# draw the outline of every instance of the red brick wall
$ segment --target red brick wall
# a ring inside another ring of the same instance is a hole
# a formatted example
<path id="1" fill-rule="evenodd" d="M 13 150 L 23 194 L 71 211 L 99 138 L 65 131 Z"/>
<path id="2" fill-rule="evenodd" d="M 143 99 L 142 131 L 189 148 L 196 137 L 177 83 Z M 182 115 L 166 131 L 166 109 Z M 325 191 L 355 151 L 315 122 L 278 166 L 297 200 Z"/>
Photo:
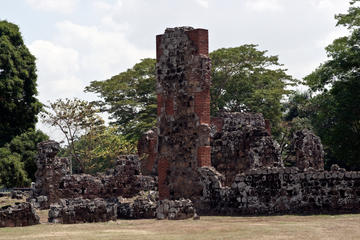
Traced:
<path id="1" fill-rule="evenodd" d="M 209 124 L 210 126 L 210 90 L 208 89 L 203 90 L 205 91 L 195 93 L 195 97 L 194 104 L 195 112 L 198 116 L 200 120 L 200 124 Z"/>
<path id="2" fill-rule="evenodd" d="M 265 119 L 265 127 L 270 136 L 271 136 L 271 124 L 269 119 Z"/>
<path id="3" fill-rule="evenodd" d="M 174 97 L 172 96 L 167 96 L 165 104 L 165 109 L 166 115 L 174 115 Z"/>
<path id="4" fill-rule="evenodd" d="M 168 199 L 170 195 L 167 180 L 166 182 L 167 175 L 167 171 L 169 167 L 169 164 L 168 159 L 164 158 L 160 158 L 159 160 L 158 158 L 158 182 L 159 196 L 160 200 L 167 199 Z"/>
<path id="5" fill-rule="evenodd" d="M 196 137 L 203 139 L 205 138 L 206 131 L 201 131 L 200 125 L 206 125 L 210 126 L 210 75 L 208 53 L 208 31 L 204 29 L 199 29 L 189 30 L 184 28 L 183 32 L 171 29 L 164 32 L 165 34 L 156 36 L 157 71 L 159 84 L 163 84 L 163 88 L 158 89 L 158 121 L 159 133 L 159 151 L 157 157 L 158 168 L 159 194 L 160 199 L 175 197 L 185 197 L 191 191 L 195 192 L 193 179 L 197 179 L 195 174 L 187 176 L 177 176 L 175 172 L 182 166 L 186 167 L 189 166 L 194 169 L 198 167 L 211 165 L 211 151 L 210 146 L 203 142 L 199 144 L 198 139 L 194 140 L 194 143 L 184 142 L 187 139 L 192 139 L 195 134 L 201 134 Z M 177 78 L 178 75 L 172 75 L 174 70 L 183 69 L 184 79 Z M 176 54 L 176 48 L 180 48 L 185 45 L 187 50 L 181 52 Z M 176 41 L 168 40 L 173 37 L 184 43 L 183 45 L 176 45 Z M 180 157 L 191 152 L 195 152 L 197 156 Z M 175 122 L 179 119 L 187 119 L 188 123 Z M 187 164 L 187 161 L 191 161 L 195 157 L 195 164 Z M 172 44 L 173 46 L 162 45 L 163 38 L 166 43 Z M 192 130 L 184 129 L 188 126 L 193 126 Z M 185 149 L 188 144 L 192 150 Z M 180 68 L 175 67 L 179 62 Z M 163 53 L 162 49 L 169 49 Z M 184 81 L 188 84 L 179 84 Z M 170 127 L 177 126 L 175 130 Z M 174 61 L 174 57 L 180 58 Z M 172 129 L 176 135 L 172 135 Z M 187 61 L 190 61 L 193 67 Z M 186 35 L 181 35 L 185 32 Z"/>
<path id="6" fill-rule="evenodd" d="M 211 147 L 209 146 L 202 146 L 198 148 L 197 153 L 198 167 L 209 166 L 211 166 Z"/>
<path id="7" fill-rule="evenodd" d="M 214 125 L 216 127 L 216 131 L 219 132 L 222 130 L 223 126 L 223 122 L 224 122 L 223 118 L 219 117 L 211 117 L 211 125 Z"/>
<path id="8" fill-rule="evenodd" d="M 201 54 L 208 55 L 208 30 L 204 29 L 194 29 L 194 30 L 186 32 L 186 33 L 188 36 L 193 42 L 197 48 L 197 50 L 196 54 Z"/>

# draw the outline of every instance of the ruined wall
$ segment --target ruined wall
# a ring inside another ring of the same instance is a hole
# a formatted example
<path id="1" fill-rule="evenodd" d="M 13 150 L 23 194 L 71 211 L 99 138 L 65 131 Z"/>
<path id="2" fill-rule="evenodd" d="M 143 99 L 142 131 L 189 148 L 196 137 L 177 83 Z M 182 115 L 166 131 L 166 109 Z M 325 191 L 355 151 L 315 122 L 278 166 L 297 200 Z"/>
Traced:
<path id="1" fill-rule="evenodd" d="M 49 216 L 48 221 L 52 223 L 56 223 L 71 224 L 89 222 L 104 222 L 112 220 L 116 222 L 117 216 L 117 203 L 109 201 L 99 198 L 91 200 L 87 199 L 79 198 L 73 199 L 62 199 L 56 204 L 51 205 L 49 212 Z"/>
<path id="2" fill-rule="evenodd" d="M 157 158 L 158 144 L 157 146 L 158 139 L 157 132 L 157 128 L 148 131 L 143 134 L 139 140 L 137 145 L 138 153 L 141 163 L 141 171 L 143 175 L 151 175 L 156 176 L 158 175 L 157 168 Z"/>
<path id="3" fill-rule="evenodd" d="M 269 128 L 266 124 L 262 115 L 263 114 L 245 113 L 223 113 L 219 117 L 211 118 L 211 157 L 212 165 L 221 173 L 225 176 L 225 184 L 230 185 L 234 180 L 236 174 L 255 168 L 264 167 L 273 167 L 282 166 L 279 146 L 275 140 L 273 140 L 269 133 Z"/>
<path id="4" fill-rule="evenodd" d="M 117 166 L 113 169 L 109 169 L 106 173 L 96 175 L 82 174 L 78 174 L 68 175 L 62 178 L 57 184 L 58 188 L 57 194 L 58 199 L 63 198 L 73 198 L 80 197 L 91 199 L 99 197 L 103 198 L 107 198 L 119 196 L 126 197 L 133 197 L 141 191 L 153 190 L 157 188 L 156 178 L 141 175 L 139 161 L 138 157 L 134 155 L 129 155 L 125 156 L 120 156 L 117 162 Z"/>
<path id="5" fill-rule="evenodd" d="M 194 218 L 194 220 L 200 219 L 199 218 L 199 216 L 198 216 L 191 200 L 188 199 L 172 200 L 165 199 L 158 202 L 158 205 L 156 211 L 156 217 L 158 220 L 162 220 L 166 219 L 171 220 L 182 220 L 190 218 Z"/>
<path id="6" fill-rule="evenodd" d="M 324 170 L 324 153 L 320 138 L 309 130 L 305 129 L 304 130 L 298 131 L 294 133 L 290 148 L 289 161 L 294 162 L 298 168 L 302 170 L 310 167 L 317 170 Z"/>
<path id="7" fill-rule="evenodd" d="M 208 56 L 208 31 L 203 29 L 194 29 L 190 27 L 182 27 L 178 28 L 168 28 L 163 35 L 158 35 L 156 39 L 157 45 L 157 63 L 156 67 L 157 73 L 158 115 L 158 159 L 159 189 L 160 199 L 194 198 L 201 193 L 201 187 L 198 182 L 196 170 L 199 166 L 206 166 L 210 165 L 210 112 L 210 60 Z"/>
<path id="8" fill-rule="evenodd" d="M 0 227 L 19 227 L 32 225 L 39 224 L 39 216 L 36 214 L 35 210 L 30 203 L 16 203 L 15 205 L 11 206 L 5 206 L 1 208 L 0 209 Z"/>
<path id="9" fill-rule="evenodd" d="M 141 175 L 140 162 L 138 156 L 134 155 L 119 156 L 115 168 L 107 170 L 105 173 L 95 175 L 83 174 L 70 174 L 69 160 L 65 158 L 57 158 L 56 155 L 59 150 L 59 144 L 54 141 L 47 141 L 38 144 L 39 152 L 37 162 L 38 169 L 36 173 L 36 181 L 35 188 L 33 195 L 29 201 L 33 203 L 36 207 L 44 209 L 49 208 L 51 203 L 56 203 L 61 199 L 82 197 L 89 199 L 118 197 L 116 196 L 130 197 L 134 196 L 141 191 L 153 190 L 157 190 L 157 177 L 147 176 Z"/>
<path id="10" fill-rule="evenodd" d="M 204 190 L 204 198 L 201 213 L 210 214 L 233 215 L 259 215 L 282 214 L 305 214 L 328 213 L 351 213 L 360 212 L 360 172 L 347 172 L 343 169 L 334 166 L 330 171 L 301 171 L 297 168 L 268 168 L 252 170 L 248 172 L 237 175 L 231 187 L 222 187 L 215 172 L 208 168 L 202 168 L 202 181 L 205 185 Z"/>
<path id="11" fill-rule="evenodd" d="M 32 197 L 36 199 L 37 205 L 37 207 L 42 208 L 49 208 L 49 203 L 55 202 L 58 200 L 57 195 L 57 185 L 61 178 L 67 175 L 71 174 L 71 164 L 70 159 L 66 158 L 60 158 L 56 157 L 56 155 L 60 149 L 59 143 L 49 140 L 50 141 L 45 141 L 38 144 L 38 155 L 36 160 L 37 170 L 35 174 L 36 179 L 35 188 L 34 192 Z"/>

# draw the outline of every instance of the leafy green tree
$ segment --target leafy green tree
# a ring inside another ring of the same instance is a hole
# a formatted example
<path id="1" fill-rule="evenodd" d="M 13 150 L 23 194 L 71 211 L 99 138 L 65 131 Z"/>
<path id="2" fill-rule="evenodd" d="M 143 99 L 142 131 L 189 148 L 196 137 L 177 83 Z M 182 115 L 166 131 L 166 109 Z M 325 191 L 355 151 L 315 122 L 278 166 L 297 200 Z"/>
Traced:
<path id="1" fill-rule="evenodd" d="M 291 142 L 293 138 L 294 133 L 299 130 L 308 129 L 313 131 L 313 127 L 311 123 L 312 110 L 311 109 L 311 93 L 307 92 L 295 92 L 291 94 L 288 98 L 282 105 L 283 117 L 283 121 L 281 122 L 282 130 L 280 135 L 278 139 L 283 160 L 285 165 L 289 166 L 293 166 L 295 163 L 288 160 L 291 158 L 292 152 L 290 148 Z"/>
<path id="2" fill-rule="evenodd" d="M 141 134 L 155 125 L 157 113 L 156 84 L 155 66 L 156 62 L 154 59 L 147 58 L 142 60 L 132 68 L 113 77 L 104 81 L 94 81 L 84 90 L 87 92 L 93 92 L 98 94 L 104 99 L 95 103 L 102 108 L 101 110 L 109 113 L 112 120 L 112 124 L 118 126 L 121 133 L 125 135 L 128 139 L 137 140 Z"/>
<path id="3" fill-rule="evenodd" d="M 104 127 L 100 128 L 94 129 L 86 134 L 81 136 L 78 140 L 74 142 L 75 148 L 77 150 L 78 156 L 81 160 L 83 164 L 85 173 L 93 174 L 114 167 L 116 164 L 116 160 L 119 155 L 136 154 L 136 148 L 135 144 L 126 139 L 124 136 L 118 134 L 116 128 L 112 127 Z M 66 156 L 70 150 L 68 147 L 62 154 L 62 155 Z M 76 161 L 72 168 L 75 170 L 79 168 Z"/>
<path id="4" fill-rule="evenodd" d="M 277 56 L 266 56 L 267 51 L 261 51 L 257 49 L 257 45 L 250 45 L 252 44 L 233 48 L 223 48 L 210 53 L 210 57 L 212 61 L 212 76 L 211 99 L 211 111 L 214 116 L 217 112 L 224 109 L 234 112 L 253 112 L 262 113 L 266 119 L 269 119 L 272 125 L 272 129 L 275 134 L 278 134 L 280 130 L 280 123 L 282 114 L 281 109 L 281 101 L 283 97 L 291 92 L 287 87 L 295 85 L 296 81 L 290 76 L 286 74 L 286 69 L 281 68 L 283 65 L 279 63 Z"/>
<path id="5" fill-rule="evenodd" d="M 35 173 L 37 169 L 36 162 L 37 152 L 38 154 L 37 144 L 43 141 L 47 141 L 49 137 L 41 131 L 39 130 L 34 131 L 33 129 L 29 129 L 28 131 L 14 138 L 8 143 L 4 147 L 8 148 L 13 155 L 15 154 L 19 156 L 19 160 L 23 163 L 24 169 L 27 174 L 27 176 L 31 181 L 35 181 Z"/>
<path id="6" fill-rule="evenodd" d="M 215 115 L 217 111 L 224 109 L 231 111 L 250 111 L 263 113 L 266 118 L 270 119 L 275 130 L 279 129 L 279 124 L 281 116 L 281 108 L 280 101 L 284 95 L 290 92 L 285 86 L 296 84 L 290 76 L 285 73 L 285 69 L 281 69 L 277 56 L 266 56 L 266 51 L 260 51 L 256 49 L 256 45 L 244 45 L 236 48 L 220 49 L 210 54 L 212 61 L 212 85 L 211 89 L 212 105 L 212 115 Z M 109 112 L 114 124 L 119 127 L 120 132 L 126 135 L 128 139 L 137 140 L 141 134 L 155 125 L 157 116 L 155 60 L 153 59 L 144 59 L 132 68 L 113 77 L 104 81 L 93 81 L 84 91 L 97 93 L 103 99 L 95 103 L 100 106 L 102 111 Z"/>
<path id="7" fill-rule="evenodd" d="M 75 98 L 73 99 L 64 99 L 66 100 L 59 99 L 47 106 L 45 106 L 47 110 L 43 111 L 41 116 L 44 123 L 59 128 L 64 135 L 66 139 L 70 154 L 75 164 L 73 165 L 78 166 L 79 172 L 84 172 L 86 167 L 84 162 L 80 156 L 79 151 L 76 147 L 75 142 L 79 140 L 81 136 L 89 134 L 96 131 L 101 131 L 104 123 L 103 119 L 97 114 L 98 110 L 93 104 L 86 101 Z M 88 143 L 92 145 L 92 142 Z"/>
<path id="8" fill-rule="evenodd" d="M 82 100 L 76 99 L 72 99 L 58 100 L 47 106 L 48 111 L 43 113 L 43 118 L 44 122 L 50 125 L 58 127 L 62 132 L 66 138 L 67 144 L 66 148 L 61 153 L 62 156 L 71 156 L 73 161 L 73 171 L 80 173 L 95 173 L 106 169 L 115 166 L 117 156 L 123 154 L 135 154 L 135 145 L 128 140 L 123 136 L 118 134 L 115 128 L 111 127 L 106 127 L 103 120 L 98 114 L 99 110 L 94 104 Z"/>
<path id="9" fill-rule="evenodd" d="M 14 187 L 22 187 L 29 186 L 30 180 L 31 179 L 28 179 L 27 175 L 24 169 L 24 165 L 21 161 L 21 157 L 20 155 L 16 153 L 12 153 L 9 148 L 3 147 L 1 148 L 0 149 L 0 186 L 9 188 Z"/>
<path id="10" fill-rule="evenodd" d="M 30 128 L 34 128 L 37 121 L 37 116 L 42 106 L 35 96 L 37 95 L 36 84 L 37 77 L 36 72 L 35 58 L 24 44 L 21 34 L 17 25 L 4 21 L 0 21 L 0 107 L 0 146 L 2 146 L 16 136 L 25 132 Z"/>
<path id="11" fill-rule="evenodd" d="M 342 37 L 337 39 L 326 48 L 329 60 L 322 64 L 312 73 L 305 78 L 305 83 L 317 94 L 312 100 L 312 123 L 317 133 L 321 138 L 323 143 L 327 146 L 326 151 L 327 164 L 336 163 L 349 169 L 360 169 L 360 50 L 359 46 L 360 42 L 360 9 L 356 4 L 360 0 L 354 0 L 350 2 L 351 6 L 346 14 L 340 14 L 336 16 L 338 26 L 344 26 L 348 28 L 350 32 L 349 36 Z"/>

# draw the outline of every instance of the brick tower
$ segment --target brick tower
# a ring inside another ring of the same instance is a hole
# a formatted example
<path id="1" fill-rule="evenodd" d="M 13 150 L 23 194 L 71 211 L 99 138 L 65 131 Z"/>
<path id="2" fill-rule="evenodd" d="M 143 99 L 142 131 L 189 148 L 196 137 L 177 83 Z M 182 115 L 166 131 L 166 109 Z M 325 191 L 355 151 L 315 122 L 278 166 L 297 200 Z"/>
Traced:
<path id="1" fill-rule="evenodd" d="M 198 167 L 211 166 L 210 139 L 210 60 L 208 56 L 208 31 L 204 29 L 194 29 L 190 27 L 166 28 L 165 33 L 156 37 L 157 51 L 157 64 L 156 68 L 157 74 L 158 122 L 158 152 L 157 157 L 158 163 L 159 189 L 160 199 L 177 199 L 182 197 L 191 199 L 197 196 L 201 195 L 202 187 L 199 182 L 197 171 Z"/>

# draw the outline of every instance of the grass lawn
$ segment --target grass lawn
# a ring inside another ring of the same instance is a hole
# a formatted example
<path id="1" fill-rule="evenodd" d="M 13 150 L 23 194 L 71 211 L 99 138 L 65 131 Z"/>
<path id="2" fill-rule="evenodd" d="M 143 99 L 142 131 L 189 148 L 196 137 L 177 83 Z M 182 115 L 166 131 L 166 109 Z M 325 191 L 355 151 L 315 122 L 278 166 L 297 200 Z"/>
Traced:
<path id="1" fill-rule="evenodd" d="M 40 213 L 42 224 L 33 226 L 18 228 L 4 228 L 0 229 L 0 240 L 19 239 L 32 239 L 36 240 L 47 239 L 86 239 L 90 240 L 95 239 L 127 239 L 132 240 L 145 239 L 143 240 L 152 239 L 160 240 L 169 239 L 194 239 L 199 240 L 224 239 L 252 239 L 256 240 L 269 239 L 282 239 L 286 240 L 291 239 L 301 240 L 324 239 L 328 240 L 337 239 L 351 240 L 360 239 L 360 214 L 346 215 L 282 216 L 260 217 L 203 217 L 198 221 L 191 220 L 171 221 L 166 220 L 162 221 L 154 220 L 119 220 L 115 222 L 66 225 L 45 223 L 47 211 L 41 211 Z"/>

